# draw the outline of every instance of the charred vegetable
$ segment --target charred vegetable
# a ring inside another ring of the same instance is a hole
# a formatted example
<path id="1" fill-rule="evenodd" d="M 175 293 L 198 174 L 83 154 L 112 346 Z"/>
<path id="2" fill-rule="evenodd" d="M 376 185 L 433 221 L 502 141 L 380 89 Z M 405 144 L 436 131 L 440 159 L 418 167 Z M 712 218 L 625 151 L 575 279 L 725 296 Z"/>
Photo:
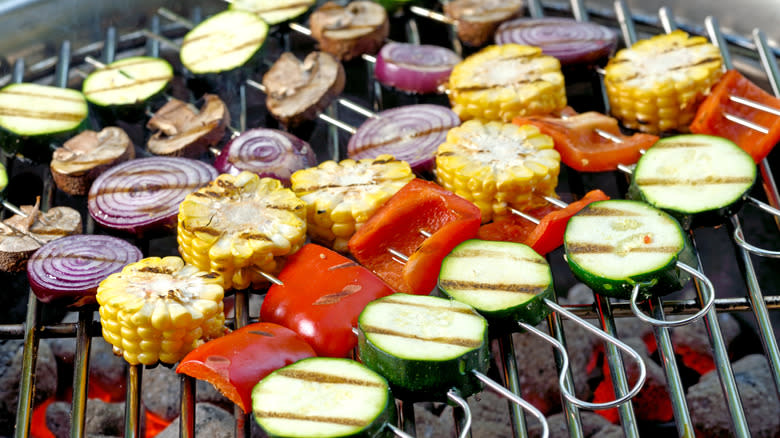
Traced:
<path id="1" fill-rule="evenodd" d="M 146 125 L 148 129 L 155 131 L 148 141 L 148 150 L 156 155 L 171 156 L 197 157 L 205 152 L 209 146 L 215 145 L 223 139 L 226 128 L 230 123 L 230 115 L 226 106 L 218 96 L 211 94 L 207 94 L 202 98 L 206 101 L 200 111 L 185 102 L 173 98 L 159 110 L 155 114 Z"/>
<path id="2" fill-rule="evenodd" d="M 446 15 L 456 21 L 457 33 L 460 40 L 471 46 L 481 46 L 490 40 L 497 28 L 501 23 L 518 15 L 522 12 L 523 1 L 519 0 L 455 0 L 444 3 L 443 7 Z"/>
<path id="3" fill-rule="evenodd" d="M 302 15 L 315 4 L 316 0 L 233 0 L 230 4 L 230 9 L 244 10 L 258 15 L 264 21 L 271 26 L 286 22 L 294 19 Z"/>
<path id="4" fill-rule="evenodd" d="M 321 6 L 311 15 L 310 20 L 312 35 L 319 43 L 322 50 L 335 56 L 340 60 L 349 60 L 365 53 L 375 54 L 383 44 L 389 33 L 389 23 L 387 14 L 384 8 L 379 4 L 369 1 L 360 0 L 351 2 L 345 7 L 330 1 Z"/>
<path id="5" fill-rule="evenodd" d="M 384 45 L 377 55 L 374 72 L 376 79 L 385 85 L 393 87 L 406 92 L 423 94 L 438 92 L 440 87 L 447 82 L 452 68 L 462 60 L 456 53 L 449 49 L 439 46 L 402 43 L 393 42 Z"/>

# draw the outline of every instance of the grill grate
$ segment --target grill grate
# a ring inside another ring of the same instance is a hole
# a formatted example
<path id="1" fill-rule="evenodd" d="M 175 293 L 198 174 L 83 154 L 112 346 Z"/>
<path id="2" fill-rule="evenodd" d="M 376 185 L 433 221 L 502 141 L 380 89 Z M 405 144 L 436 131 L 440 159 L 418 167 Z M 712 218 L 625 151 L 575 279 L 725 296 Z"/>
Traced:
<path id="1" fill-rule="evenodd" d="M 40 307 L 34 294 L 30 291 L 25 322 L 0 326 L 0 339 L 25 339 L 15 437 L 28 437 L 35 387 L 34 371 L 39 340 L 43 338 L 75 337 L 77 341 L 74 369 L 71 436 L 84 436 L 85 413 L 91 337 L 100 335 L 100 329 L 92 311 L 80 311 L 78 323 L 40 325 Z M 776 387 L 780 394 L 780 353 L 768 310 L 780 309 L 780 296 L 763 296 L 756 268 L 749 252 L 733 241 L 737 257 L 737 263 L 744 277 L 748 295 L 743 298 L 718 298 L 704 319 L 735 435 L 747 438 L 750 434 L 717 316 L 717 312 L 753 312 L 758 330 Z M 17 59 L 10 79 L 15 82 L 36 80 L 52 74 L 55 86 L 66 87 L 69 78 L 80 71 L 69 67 L 71 63 L 80 65 L 85 57 L 103 51 L 103 62 L 111 62 L 118 47 L 146 44 L 146 52 L 152 56 L 160 56 L 160 38 L 149 37 L 153 35 L 176 37 L 182 33 L 182 22 L 174 23 L 168 27 L 161 26 L 160 16 L 175 21 L 180 19 L 168 13 L 161 13 L 150 20 L 150 30 L 117 36 L 115 29 L 108 29 L 106 39 L 72 52 L 69 41 L 63 42 L 58 57 L 42 61 L 27 69 L 22 58 Z M 655 335 L 673 406 L 676 427 L 680 436 L 689 436 L 694 429 L 690 416 L 668 329 L 656 327 Z M 762 31 L 754 30 L 752 46 L 739 37 L 722 34 L 716 19 L 709 17 L 705 22 L 705 28 L 711 40 L 722 50 L 726 67 L 732 67 L 726 39 L 756 52 L 775 95 L 780 95 L 780 80 L 774 50 L 769 47 Z M 580 317 L 598 319 L 601 329 L 616 336 L 615 317 L 633 316 L 626 302 L 615 302 L 594 294 L 595 305 L 564 306 Z M 124 436 L 140 437 L 140 392 L 143 370 L 141 366 L 128 366 Z M 499 355 L 496 361 L 507 388 L 518 394 L 520 390 L 512 336 L 505 335 L 498 339 Z M 666 316 L 696 313 L 702 301 L 701 290 L 696 283 L 697 299 L 669 300 L 653 299 L 650 304 L 652 317 L 662 319 Z M 188 377 L 181 377 L 181 437 L 194 437 L 195 381 Z M 617 397 L 623 395 L 629 388 L 618 349 L 610 345 L 606 348 L 608 362 Z M 624 0 L 615 1 L 615 18 L 627 45 L 637 40 L 634 19 Z M 639 437 L 639 429 L 632 405 L 630 401 L 619 408 L 620 422 L 626 437 Z M 773 206 L 780 206 L 780 197 L 770 168 L 765 159 L 760 168 L 767 197 Z M 250 320 L 247 292 L 236 292 L 235 297 L 235 327 L 246 325 Z M 571 436 L 583 437 L 578 408 L 564 400 L 563 407 Z M 401 426 L 406 433 L 415 434 L 413 403 L 400 401 Z M 668 8 L 661 8 L 658 23 L 651 23 L 656 30 L 669 32 L 678 26 Z M 526 436 L 525 418 L 518 406 L 510 408 L 512 428 L 517 436 Z M 547 319 L 551 334 L 565 345 L 565 337 L 560 317 L 555 312 Z M 236 437 L 250 436 L 249 418 L 236 407 Z M 339 159 L 339 141 L 337 128 L 329 127 L 329 158 Z M 582 0 L 572 0 L 571 12 L 577 20 L 588 20 L 590 15 Z M 241 129 L 246 127 L 246 89 L 242 85 L 239 96 Z M 44 186 L 43 206 L 53 206 L 54 186 L 49 177 Z M 742 225 L 739 217 L 734 215 L 727 222 L 729 234 L 741 233 Z M 544 9 L 538 0 L 529 2 L 530 15 L 543 16 Z M 416 22 L 412 19 L 407 29 L 410 41 L 419 41 Z M 456 410 L 456 432 L 470 435 L 468 428 L 461 430 L 460 410 Z M 94 232 L 94 223 L 89 219 L 86 232 Z M 193 12 L 193 22 L 200 21 L 200 10 Z M 327 114 L 336 117 L 334 106 Z M 556 353 L 556 361 L 560 368 L 561 360 Z M 287 37 L 284 44 L 289 47 L 290 41 Z M 571 375 L 567 375 L 569 382 L 573 386 Z"/>

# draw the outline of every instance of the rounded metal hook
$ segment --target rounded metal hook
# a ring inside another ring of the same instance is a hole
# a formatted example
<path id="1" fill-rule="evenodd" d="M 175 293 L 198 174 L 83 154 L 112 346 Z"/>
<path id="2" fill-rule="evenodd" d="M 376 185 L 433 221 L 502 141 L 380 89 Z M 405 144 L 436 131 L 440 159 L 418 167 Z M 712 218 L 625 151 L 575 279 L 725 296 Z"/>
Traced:
<path id="1" fill-rule="evenodd" d="M 741 227 L 737 222 L 734 230 L 733 237 L 735 243 L 747 251 L 762 257 L 773 258 L 780 258 L 780 251 L 769 250 L 755 246 L 747 242 L 744 237 Z M 780 217 L 780 211 L 770 205 L 756 199 L 752 197 L 748 197 L 747 200 L 762 210 L 767 212 L 777 217 Z"/>
<path id="2" fill-rule="evenodd" d="M 633 388 L 624 395 L 612 401 L 600 403 L 593 403 L 580 400 L 573 394 L 565 381 L 565 377 L 569 363 L 567 353 L 564 347 L 554 338 L 525 323 L 520 323 L 521 327 L 540 336 L 558 350 L 562 355 L 563 359 L 559 379 L 559 385 L 562 393 L 569 402 L 579 407 L 591 410 L 598 410 L 616 407 L 628 401 L 638 394 L 645 382 L 647 373 L 645 364 L 641 356 L 632 348 L 618 339 L 606 333 L 562 307 L 553 301 L 545 299 L 545 304 L 560 314 L 564 316 L 603 340 L 614 345 L 621 350 L 631 356 L 639 366 L 639 376 Z"/>
<path id="3" fill-rule="evenodd" d="M 461 431 L 458 438 L 464 438 L 469 437 L 472 423 L 472 416 L 470 408 L 465 399 L 463 399 L 458 390 L 453 388 L 447 392 L 447 398 L 451 401 L 457 405 L 463 410 L 465 423 L 461 427 Z"/>
<path id="4" fill-rule="evenodd" d="M 484 374 L 476 370 L 471 370 L 472 374 L 484 384 L 512 402 L 520 406 L 536 418 L 542 424 L 542 438 L 549 438 L 549 427 L 546 419 L 543 414 L 530 403 L 502 386 Z"/>
<path id="5" fill-rule="evenodd" d="M 631 294 L 630 306 L 634 315 L 644 321 L 657 327 L 676 327 L 688 324 L 701 318 L 710 310 L 714 303 L 715 299 L 715 294 L 714 287 L 710 280 L 704 274 L 682 262 L 678 261 L 677 267 L 697 278 L 705 285 L 701 294 L 708 294 L 704 305 L 700 311 L 689 317 L 678 320 L 669 321 L 656 319 L 649 316 L 640 310 L 637 304 L 640 286 L 635 284 Z"/>
<path id="6" fill-rule="evenodd" d="M 395 436 L 402 438 L 414 438 L 413 436 L 405 432 L 396 426 L 392 424 L 388 423 L 385 423 L 386 427 L 387 427 L 392 431 Z"/>

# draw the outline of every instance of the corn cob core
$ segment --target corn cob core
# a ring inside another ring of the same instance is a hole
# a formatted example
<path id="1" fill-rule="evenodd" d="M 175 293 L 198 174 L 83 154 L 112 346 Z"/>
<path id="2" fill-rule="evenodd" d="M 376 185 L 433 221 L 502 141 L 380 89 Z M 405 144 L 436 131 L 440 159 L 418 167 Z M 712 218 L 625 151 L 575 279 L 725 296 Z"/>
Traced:
<path id="1" fill-rule="evenodd" d="M 276 274 L 280 271 L 285 259 L 303 246 L 306 236 L 306 205 L 276 179 L 260 177 L 253 173 L 244 171 L 237 175 L 223 174 L 203 188 L 187 196 L 179 207 L 177 239 L 181 256 L 188 262 L 201 269 L 211 271 L 220 275 L 225 289 L 240 289 L 267 284 L 267 280 L 260 273 Z"/>
<path id="2" fill-rule="evenodd" d="M 171 364 L 175 363 L 203 342 L 224 335 L 223 290 L 217 275 L 203 271 L 191 265 L 186 265 L 180 257 L 150 257 L 125 266 L 121 272 L 110 275 L 99 284 L 97 295 L 103 338 L 112 345 L 115 354 L 123 356 L 129 364 L 153 365 L 159 361 Z"/>
<path id="3" fill-rule="evenodd" d="M 678 30 L 668 34 L 660 35 L 638 42 L 628 49 L 621 50 L 607 63 L 604 81 L 612 113 L 625 127 L 655 134 L 664 131 L 675 130 L 687 132 L 701 101 L 723 74 L 722 58 L 718 49 L 701 36 L 689 37 L 687 33 Z"/>
<path id="4" fill-rule="evenodd" d="M 291 176 L 292 189 L 308 206 L 308 232 L 312 240 L 319 242 L 340 252 L 348 252 L 347 243 L 356 230 L 365 223 L 378 208 L 407 183 L 415 177 L 408 163 L 396 160 L 392 156 L 384 154 L 372 159 L 363 159 L 358 161 L 347 159 L 340 162 L 326 161 L 315 167 L 297 171 Z"/>
<path id="5" fill-rule="evenodd" d="M 541 196 L 554 196 L 560 169 L 560 155 L 553 147 L 553 138 L 540 133 L 539 129 L 531 125 L 520 126 L 498 122 L 469 121 L 449 131 L 446 140 L 437 151 L 435 171 L 437 182 L 447 189 L 476 204 L 481 211 L 483 223 L 490 221 L 493 217 L 507 214 L 510 207 L 520 210 L 530 209 L 547 203 Z"/>
<path id="6" fill-rule="evenodd" d="M 511 121 L 514 117 L 540 114 L 545 114 L 562 109 L 566 106 L 565 84 L 559 61 L 554 57 L 543 55 L 541 48 L 516 44 L 506 44 L 498 46 L 489 46 L 466 59 L 454 67 L 449 79 L 449 96 L 453 110 L 463 120 L 474 119 Z"/>

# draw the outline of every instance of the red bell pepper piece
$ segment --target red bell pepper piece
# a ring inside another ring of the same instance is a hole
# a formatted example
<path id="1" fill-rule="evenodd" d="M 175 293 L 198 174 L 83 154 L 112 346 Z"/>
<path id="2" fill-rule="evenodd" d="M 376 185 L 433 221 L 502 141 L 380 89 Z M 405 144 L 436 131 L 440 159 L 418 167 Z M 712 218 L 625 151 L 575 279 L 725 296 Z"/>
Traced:
<path id="1" fill-rule="evenodd" d="M 283 285 L 272 285 L 265 296 L 260 313 L 261 320 L 276 323 L 289 328 L 296 332 L 312 346 L 319 356 L 334 357 L 345 357 L 357 344 L 357 337 L 351 330 L 357 326 L 358 315 L 369 302 L 395 292 L 376 276 L 350 259 L 317 244 L 308 244 L 289 258 L 285 266 L 278 276 Z"/>
<path id="2" fill-rule="evenodd" d="M 411 181 L 386 202 L 353 236 L 349 242 L 350 251 L 357 260 L 393 287 L 398 292 L 416 294 L 430 294 L 435 287 L 443 258 L 459 243 L 476 236 L 481 220 L 480 210 L 477 206 L 432 182 L 416 179 Z M 390 248 L 408 256 L 407 262 L 396 259 L 390 252 Z M 422 232 L 431 233 L 430 237 L 425 237 Z"/>
<path id="3" fill-rule="evenodd" d="M 569 219 L 587 205 L 596 201 L 609 199 L 609 197 L 600 190 L 594 190 L 589 192 L 580 200 L 572 203 L 562 209 L 552 211 L 543 216 L 538 225 L 533 225 L 531 222 L 517 216 L 507 217 L 491 224 L 483 225 L 478 235 L 480 239 L 511 241 L 523 243 L 529 246 L 541 255 L 545 255 L 559 247 L 563 244 L 563 237 Z M 535 212 L 529 212 L 529 215 L 538 217 L 535 213 L 543 210 L 535 210 Z M 483 229 L 492 225 L 493 228 Z"/>
<path id="4" fill-rule="evenodd" d="M 553 138 L 556 150 L 560 153 L 562 162 L 573 169 L 584 172 L 616 171 L 618 164 L 633 164 L 637 162 L 640 156 L 640 150 L 649 148 L 658 140 L 658 136 L 638 133 L 628 136 L 621 133 L 616 119 L 596 112 L 587 112 L 561 118 L 546 116 L 537 116 L 521 118 L 517 118 L 512 122 L 519 125 L 530 124 L 538 127 L 541 132 Z M 617 142 L 600 135 L 597 129 L 608 133 L 622 141 Z"/>
<path id="5" fill-rule="evenodd" d="M 483 240 L 524 243 L 528 237 L 537 225 L 519 216 L 513 214 L 509 214 L 494 219 L 493 222 L 483 224 L 478 231 L 477 238 Z M 559 209 L 549 203 L 545 206 L 525 211 L 526 214 L 535 218 L 542 218 L 548 214 Z"/>
<path id="6" fill-rule="evenodd" d="M 211 383 L 224 395 L 238 406 L 246 413 L 251 410 L 251 392 L 256 383 L 267 375 L 276 370 L 302 359 L 315 356 L 314 350 L 299 336 L 291 330 L 276 324 L 261 322 L 248 325 L 225 336 L 209 341 L 187 354 L 178 365 L 177 372 Z"/>
<path id="7" fill-rule="evenodd" d="M 729 70 L 713 88 L 711 93 L 700 106 L 690 128 L 693 133 L 714 135 L 726 138 L 734 142 L 751 155 L 756 163 L 763 160 L 780 140 L 780 117 L 730 100 L 730 96 L 741 97 L 780 110 L 780 99 L 772 96 L 750 81 L 735 70 Z M 751 121 L 768 129 L 769 133 L 765 134 L 726 119 L 726 113 Z"/>

